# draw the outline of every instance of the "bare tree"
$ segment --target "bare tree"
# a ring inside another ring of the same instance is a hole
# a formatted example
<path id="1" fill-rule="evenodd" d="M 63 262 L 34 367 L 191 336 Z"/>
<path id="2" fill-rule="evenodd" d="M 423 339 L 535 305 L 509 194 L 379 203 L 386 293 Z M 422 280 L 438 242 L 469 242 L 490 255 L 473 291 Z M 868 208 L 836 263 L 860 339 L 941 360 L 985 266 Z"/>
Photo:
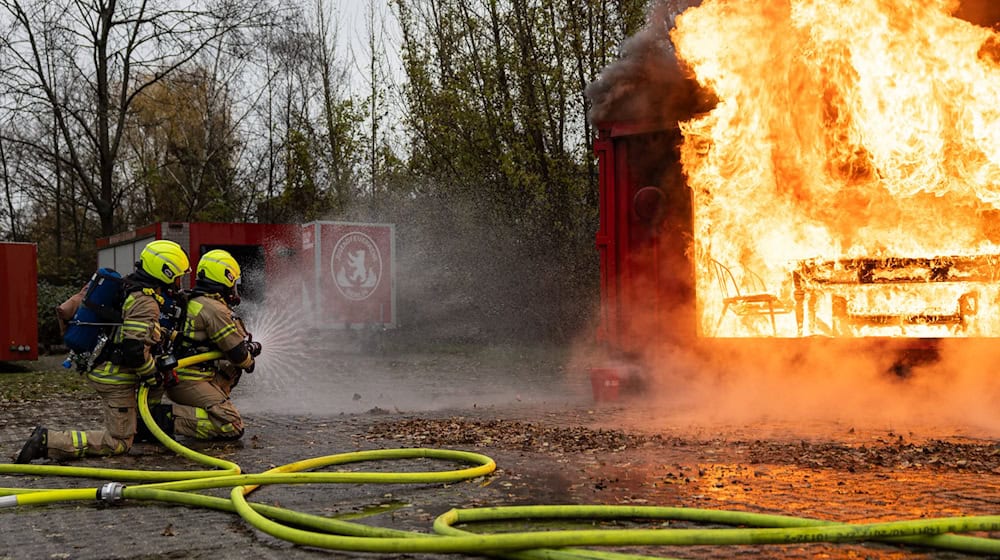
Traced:
<path id="1" fill-rule="evenodd" d="M 333 204 L 338 209 L 342 209 L 350 203 L 352 196 L 352 187 L 354 176 L 354 162 L 353 147 L 355 130 L 351 123 L 354 108 L 349 95 L 349 83 L 348 66 L 339 59 L 337 45 L 340 29 L 334 24 L 338 14 L 331 8 L 326 0 L 315 0 L 315 33 L 319 70 L 322 82 L 321 86 L 322 108 L 327 144 L 325 158 L 334 195 Z"/>
<path id="2" fill-rule="evenodd" d="M 337 14 L 329 0 L 307 0 L 301 12 L 291 13 L 267 37 L 264 50 L 267 81 L 256 115 L 258 126 L 264 130 L 257 138 L 267 146 L 253 145 L 261 167 L 259 173 L 264 200 L 257 214 L 270 221 L 310 220 L 341 211 L 353 201 L 360 157 L 358 143 L 362 118 L 349 91 L 348 66 L 340 56 L 337 43 Z"/>
<path id="3" fill-rule="evenodd" d="M 169 0 L 0 0 L 0 10 L 13 20 L 0 45 L 12 62 L 0 68 L 0 80 L 8 90 L 21 94 L 23 105 L 18 107 L 41 120 L 50 115 L 54 120 L 62 148 L 56 152 L 54 143 L 30 138 L 17 138 L 53 162 L 59 161 L 80 187 L 97 214 L 102 235 L 114 234 L 121 201 L 130 186 L 121 173 L 119 155 L 132 104 L 144 90 L 172 75 L 208 47 L 227 37 L 235 49 L 249 52 L 253 47 L 242 43 L 246 30 L 268 24 L 274 12 L 266 0 L 198 0 L 181 5 Z"/>
<path id="4" fill-rule="evenodd" d="M 128 182 L 139 187 L 126 204 L 138 223 L 149 223 L 158 219 L 214 221 L 231 221 L 243 218 L 242 211 L 247 192 L 234 183 L 235 159 L 239 144 L 229 91 L 224 81 L 218 79 L 218 66 L 194 66 L 163 80 L 155 86 L 146 89 L 133 105 L 135 115 L 126 134 L 130 164 L 125 167 L 135 173 Z"/>
<path id="5" fill-rule="evenodd" d="M 393 173 L 398 158 L 394 144 L 396 129 L 395 122 L 402 109 L 393 103 L 403 104 L 398 97 L 398 80 L 393 70 L 393 62 L 389 57 L 398 56 L 394 15 L 386 2 L 367 0 L 365 5 L 364 52 L 362 56 L 366 66 L 358 69 L 359 79 L 364 89 L 363 99 L 365 126 L 364 139 L 364 181 L 367 185 L 367 193 L 371 200 L 375 201 L 390 188 L 388 179 Z"/>
<path id="6" fill-rule="evenodd" d="M 3 183 L 5 208 L 0 211 L 0 218 L 7 217 L 9 221 L 10 233 L 10 238 L 14 241 L 19 241 L 21 237 L 16 217 L 17 213 L 13 200 L 14 196 L 14 188 L 12 184 L 12 174 L 9 165 L 5 144 L 2 137 L 0 137 L 0 179 Z"/>

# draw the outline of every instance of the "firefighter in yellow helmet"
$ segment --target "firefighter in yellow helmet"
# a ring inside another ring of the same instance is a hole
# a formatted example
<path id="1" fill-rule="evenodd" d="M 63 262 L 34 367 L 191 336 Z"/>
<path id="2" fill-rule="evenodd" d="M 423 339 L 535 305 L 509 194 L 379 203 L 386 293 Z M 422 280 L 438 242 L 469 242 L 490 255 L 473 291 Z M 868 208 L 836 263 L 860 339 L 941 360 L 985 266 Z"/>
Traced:
<path id="1" fill-rule="evenodd" d="M 113 455 L 125 453 L 131 448 L 137 428 L 137 391 L 141 382 L 156 384 L 157 372 L 151 349 L 161 343 L 162 334 L 159 320 L 165 296 L 170 297 L 179 292 L 181 280 L 190 270 L 188 255 L 177 243 L 166 240 L 157 240 L 150 243 L 142 250 L 134 271 L 123 279 L 126 294 L 122 309 L 122 324 L 115 328 L 110 341 L 98 358 L 96 366 L 87 375 L 89 385 L 96 390 L 103 402 L 105 428 L 97 430 L 53 431 L 41 426 L 36 428 L 16 458 L 16 463 L 26 463 L 37 458 L 67 459 L 89 455 Z M 158 401 L 162 392 L 151 392 L 150 400 Z"/>
<path id="2" fill-rule="evenodd" d="M 178 383 L 166 385 L 166 394 L 174 404 L 166 416 L 162 412 L 167 404 L 154 406 L 154 416 L 158 425 L 169 435 L 177 434 L 200 439 L 238 439 L 244 434 L 243 422 L 238 410 L 230 399 L 230 393 L 244 371 L 252 372 L 255 366 L 254 359 L 260 353 L 261 345 L 252 341 L 243 324 L 235 315 L 232 308 L 240 303 L 237 282 L 241 276 L 241 268 L 231 254 L 223 250 L 212 250 L 202 255 L 197 266 L 195 287 L 188 300 L 183 327 L 176 340 L 175 354 L 178 359 L 218 349 L 226 358 L 177 369 Z"/>

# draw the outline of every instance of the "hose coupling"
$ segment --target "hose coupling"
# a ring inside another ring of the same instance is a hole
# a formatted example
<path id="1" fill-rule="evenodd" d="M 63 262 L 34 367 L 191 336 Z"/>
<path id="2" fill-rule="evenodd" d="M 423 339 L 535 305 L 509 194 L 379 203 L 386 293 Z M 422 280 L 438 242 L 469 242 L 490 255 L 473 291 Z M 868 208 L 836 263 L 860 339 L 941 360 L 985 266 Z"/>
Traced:
<path id="1" fill-rule="evenodd" d="M 121 501 L 123 498 L 123 492 L 125 485 L 118 482 L 110 482 L 105 484 L 97 490 L 97 499 L 110 503 Z"/>
<path id="2" fill-rule="evenodd" d="M 9 507 L 13 507 L 17 506 L 17 495 L 11 495 L 9 496 L 4 496 L 0 497 L 0 508 Z"/>

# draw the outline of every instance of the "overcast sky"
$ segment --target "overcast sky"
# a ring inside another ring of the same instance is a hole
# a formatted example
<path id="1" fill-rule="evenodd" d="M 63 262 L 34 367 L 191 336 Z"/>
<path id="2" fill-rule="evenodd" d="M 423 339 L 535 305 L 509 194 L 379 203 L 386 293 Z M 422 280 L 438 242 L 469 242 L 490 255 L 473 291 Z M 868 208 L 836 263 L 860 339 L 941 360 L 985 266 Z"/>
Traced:
<path id="1" fill-rule="evenodd" d="M 398 84 L 401 74 L 400 65 L 400 33 L 396 19 L 386 0 L 333 0 L 337 27 L 339 55 L 346 60 L 354 60 L 351 68 L 353 93 L 364 95 L 363 89 L 368 87 L 371 57 L 369 38 L 373 12 L 376 29 L 376 35 L 382 46 L 379 55 Z"/>

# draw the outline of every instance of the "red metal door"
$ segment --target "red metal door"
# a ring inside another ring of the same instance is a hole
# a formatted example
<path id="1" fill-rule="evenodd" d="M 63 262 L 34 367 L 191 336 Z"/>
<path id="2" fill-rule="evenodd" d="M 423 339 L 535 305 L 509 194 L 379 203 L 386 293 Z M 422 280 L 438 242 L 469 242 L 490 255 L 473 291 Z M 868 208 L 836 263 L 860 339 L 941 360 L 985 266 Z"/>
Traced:
<path id="1" fill-rule="evenodd" d="M 600 312 L 596 335 L 597 341 L 618 346 L 619 326 L 617 247 L 615 242 L 617 218 L 615 210 L 616 193 L 614 145 L 607 130 L 603 132 L 595 143 L 594 150 L 598 160 L 599 178 L 599 226 L 595 240 L 599 255 L 600 269 Z"/>

